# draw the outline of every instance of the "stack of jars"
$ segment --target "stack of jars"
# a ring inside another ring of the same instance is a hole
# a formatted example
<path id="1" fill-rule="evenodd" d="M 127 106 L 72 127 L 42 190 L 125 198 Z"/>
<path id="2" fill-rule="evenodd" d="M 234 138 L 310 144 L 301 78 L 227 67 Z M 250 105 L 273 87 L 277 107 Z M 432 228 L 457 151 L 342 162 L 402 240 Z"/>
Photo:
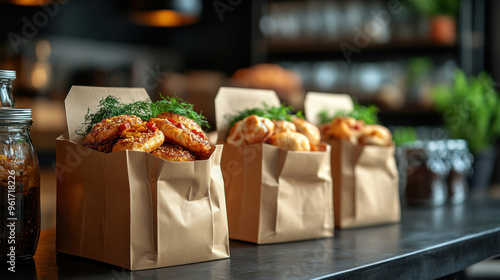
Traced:
<path id="1" fill-rule="evenodd" d="M 464 202 L 467 196 L 468 190 L 467 177 L 471 168 L 473 160 L 473 155 L 469 152 L 466 140 L 456 140 L 420 141 L 398 147 L 397 154 L 400 174 L 401 192 L 409 206 L 439 206 L 447 203 L 456 204 Z"/>
<path id="2" fill-rule="evenodd" d="M 31 258 L 35 253 L 40 232 L 40 178 L 38 160 L 30 136 L 30 129 L 32 122 L 32 109 L 14 108 L 15 104 L 12 92 L 12 83 L 16 76 L 16 72 L 11 70 L 0 70 L 0 259 L 10 265 L 9 270 L 14 270 L 16 260 Z"/>

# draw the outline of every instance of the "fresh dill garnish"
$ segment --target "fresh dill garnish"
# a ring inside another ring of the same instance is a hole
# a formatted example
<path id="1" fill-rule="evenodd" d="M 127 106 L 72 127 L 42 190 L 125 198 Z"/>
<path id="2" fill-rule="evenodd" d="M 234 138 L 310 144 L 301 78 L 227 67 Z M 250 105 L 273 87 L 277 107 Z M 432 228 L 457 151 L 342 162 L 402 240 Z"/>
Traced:
<path id="1" fill-rule="evenodd" d="M 318 117 L 320 121 L 320 124 L 325 124 L 330 122 L 334 117 L 334 115 L 331 115 L 326 109 L 324 110 L 323 110 L 318 113 Z"/>
<path id="2" fill-rule="evenodd" d="M 194 105 L 189 103 L 184 102 L 181 98 L 177 97 L 164 97 L 160 95 L 161 99 L 159 101 L 152 103 L 151 111 L 151 115 L 154 116 L 158 115 L 159 113 L 168 112 L 184 116 L 196 122 L 200 127 L 208 129 L 210 128 L 209 124 L 206 117 L 194 111 Z"/>
<path id="3" fill-rule="evenodd" d="M 378 114 L 378 109 L 375 105 L 364 106 L 354 101 L 354 107 L 352 111 L 339 111 L 334 114 L 330 114 L 327 110 L 320 111 L 318 115 L 321 124 L 329 123 L 333 119 L 337 117 L 351 117 L 357 120 L 361 120 L 368 124 L 375 124 L 379 123 L 378 117 L 377 112 Z"/>
<path id="4" fill-rule="evenodd" d="M 251 115 L 255 115 L 267 118 L 271 120 L 282 120 L 291 121 L 294 115 L 292 113 L 293 107 L 282 104 L 278 107 L 273 106 L 269 106 L 265 103 L 263 103 L 263 108 L 255 108 L 247 109 L 240 111 L 235 114 L 229 114 L 225 116 L 229 123 L 229 129 L 237 122 Z M 303 114 L 300 110 L 296 115 L 297 117 L 304 118 Z"/>
<path id="5" fill-rule="evenodd" d="M 78 134 L 85 135 L 89 133 L 94 125 L 107 118 L 123 115 L 134 115 L 146 121 L 153 117 L 155 117 L 160 113 L 169 112 L 190 118 L 203 128 L 207 129 L 210 127 L 206 117 L 194 111 L 193 105 L 185 102 L 180 97 L 164 97 L 160 95 L 161 100 L 154 102 L 147 100 L 142 100 L 127 104 L 122 103 L 118 98 L 110 95 L 99 101 L 98 108 L 96 113 L 90 113 L 90 108 L 88 108 L 87 113 L 84 117 L 84 128 L 77 131 Z"/>

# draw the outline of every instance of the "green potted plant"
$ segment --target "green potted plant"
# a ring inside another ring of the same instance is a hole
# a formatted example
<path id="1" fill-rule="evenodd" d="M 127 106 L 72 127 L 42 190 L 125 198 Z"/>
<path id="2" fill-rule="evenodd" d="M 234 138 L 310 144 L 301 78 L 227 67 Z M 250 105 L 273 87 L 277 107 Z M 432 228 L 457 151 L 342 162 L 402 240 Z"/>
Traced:
<path id="1" fill-rule="evenodd" d="M 462 70 L 456 70 L 454 77 L 454 82 L 450 85 L 439 85 L 434 87 L 432 91 L 435 103 L 436 109 L 443 113 L 443 120 L 450 137 L 460 139 L 464 139 L 468 142 L 470 151 L 474 154 L 475 161 L 473 167 L 475 173 L 471 182 L 471 187 L 484 187 L 489 185 L 494 165 L 496 154 L 495 143 L 500 135 L 500 98 L 494 87 L 494 83 L 490 76 L 484 72 L 476 76 L 467 78 Z M 479 179 L 484 181 L 476 181 L 475 175 Z"/>
<path id="2" fill-rule="evenodd" d="M 420 0 L 416 1 L 411 1 L 419 13 L 429 18 L 430 30 L 431 38 L 433 42 L 452 45 L 456 42 L 456 17 L 458 10 L 459 0 Z"/>

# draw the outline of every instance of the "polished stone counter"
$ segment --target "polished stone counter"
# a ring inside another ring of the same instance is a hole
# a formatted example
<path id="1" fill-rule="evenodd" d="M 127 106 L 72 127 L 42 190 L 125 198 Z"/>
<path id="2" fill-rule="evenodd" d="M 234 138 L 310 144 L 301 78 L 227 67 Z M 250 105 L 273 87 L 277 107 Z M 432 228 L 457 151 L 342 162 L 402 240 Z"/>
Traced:
<path id="1" fill-rule="evenodd" d="M 458 272 L 475 263 L 500 254 L 500 201 L 486 198 L 474 198 L 461 205 L 451 205 L 435 208 L 403 208 L 401 223 L 365 228 L 345 230 L 336 230 L 333 238 L 269 245 L 256 245 L 242 242 L 230 241 L 231 255 L 229 259 L 158 269 L 132 272 L 121 268 L 86 259 L 55 253 L 55 230 L 46 230 L 42 232 L 37 252 L 33 260 L 17 264 L 17 273 L 10 273 L 4 267 L 0 273 L 0 279 L 194 279 L 364 279 L 434 279 Z"/>

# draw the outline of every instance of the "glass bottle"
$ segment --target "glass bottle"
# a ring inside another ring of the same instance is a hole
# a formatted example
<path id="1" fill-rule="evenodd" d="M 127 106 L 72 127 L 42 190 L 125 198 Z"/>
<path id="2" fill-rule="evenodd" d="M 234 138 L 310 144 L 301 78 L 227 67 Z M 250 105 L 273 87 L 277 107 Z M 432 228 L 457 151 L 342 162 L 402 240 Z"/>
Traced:
<path id="1" fill-rule="evenodd" d="M 449 170 L 449 164 L 442 159 L 447 155 L 446 143 L 443 141 L 430 141 L 426 142 L 420 142 L 410 147 L 406 147 L 407 173 L 405 194 L 408 205 L 423 206 L 429 206 L 433 207 L 443 205 L 447 200 L 448 196 L 447 177 Z"/>
<path id="2" fill-rule="evenodd" d="M 447 141 L 447 145 L 449 152 L 449 161 L 451 166 L 448 178 L 449 198 L 449 202 L 453 204 L 458 204 L 464 202 L 468 194 L 468 189 L 467 177 L 472 165 L 473 159 L 473 155 L 469 152 L 466 140 L 457 139 Z"/>
<path id="3" fill-rule="evenodd" d="M 16 72 L 11 70 L 0 70 L 0 102 L 1 107 L 14 107 L 15 105 L 14 99 L 13 96 L 13 90 L 12 83 L 14 79 L 15 81 L 16 76 Z"/>
<path id="4" fill-rule="evenodd" d="M 7 258 L 7 262 L 14 260 L 32 257 L 35 253 L 40 232 L 40 178 L 38 160 L 29 134 L 32 121 L 31 109 L 0 108 L 0 235 L 0 258 Z"/>

